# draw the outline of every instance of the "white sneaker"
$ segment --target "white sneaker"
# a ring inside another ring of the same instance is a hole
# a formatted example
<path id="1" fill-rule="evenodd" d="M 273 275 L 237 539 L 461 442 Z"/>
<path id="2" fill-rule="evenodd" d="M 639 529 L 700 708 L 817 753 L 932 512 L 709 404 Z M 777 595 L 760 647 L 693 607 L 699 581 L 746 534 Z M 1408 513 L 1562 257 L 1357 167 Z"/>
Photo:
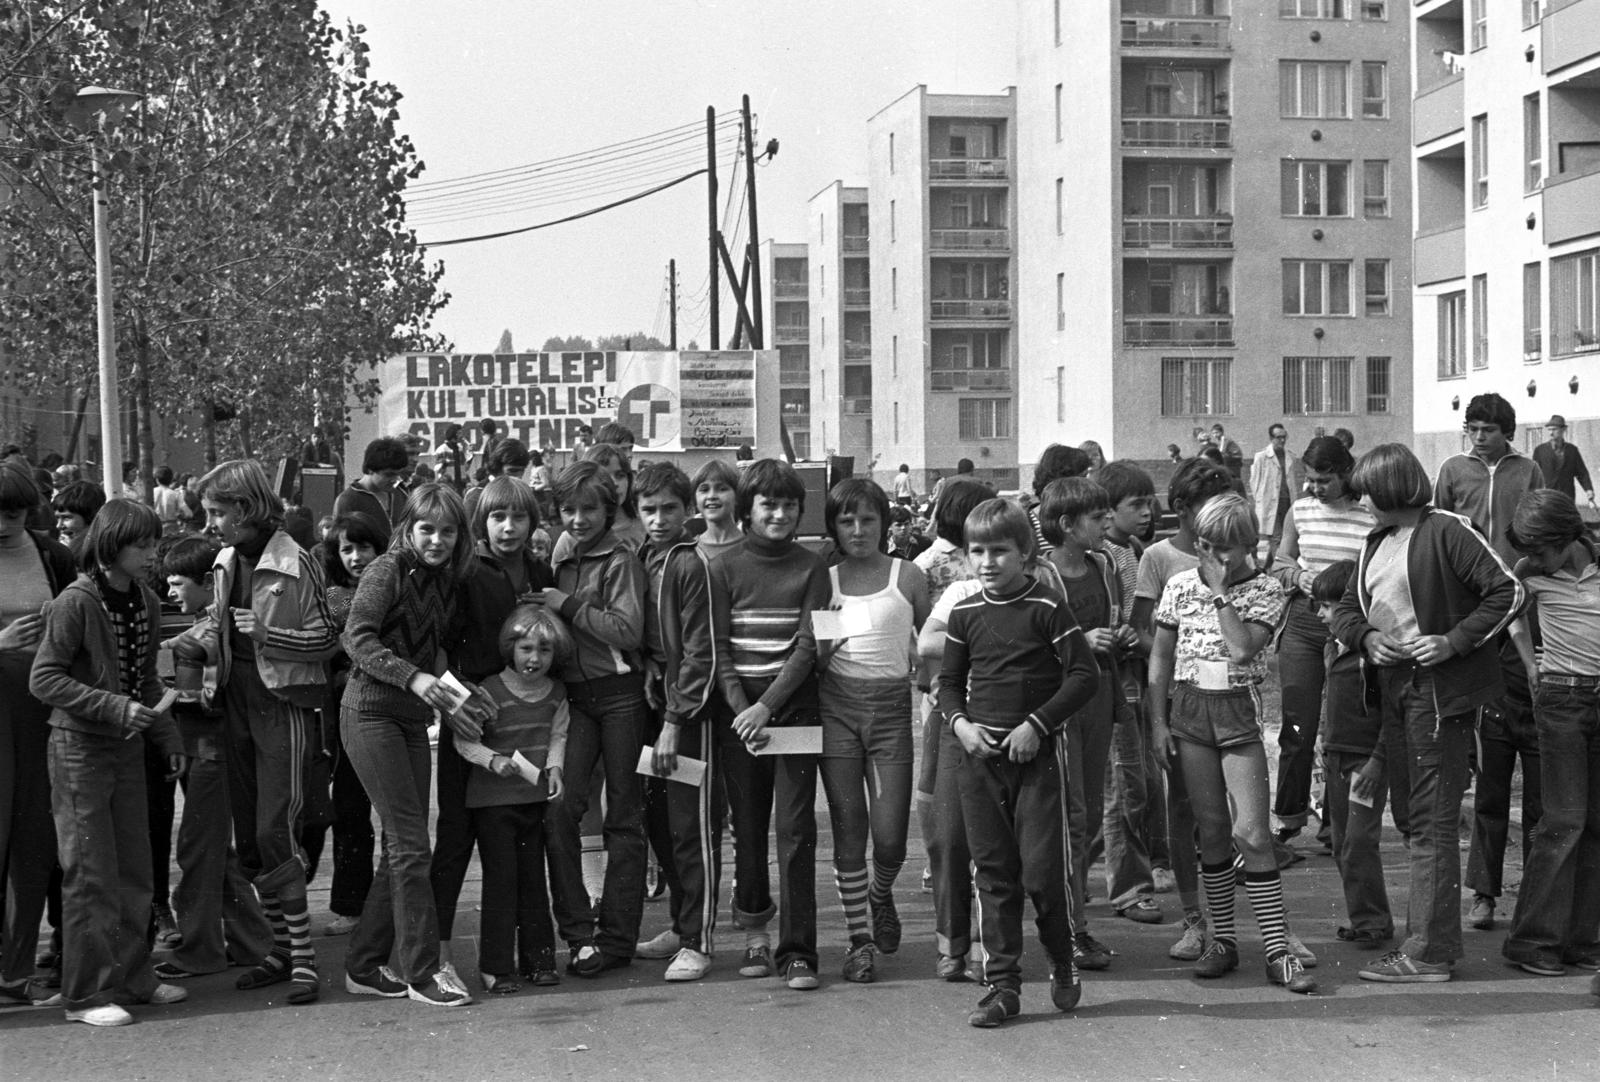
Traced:
<path id="1" fill-rule="evenodd" d="M 678 951 L 665 973 L 665 980 L 672 982 L 683 982 L 701 979 L 710 971 L 712 962 L 711 955 L 687 947 Z"/>
<path id="2" fill-rule="evenodd" d="M 679 951 L 680 937 L 669 928 L 651 939 L 639 942 L 636 946 L 636 958 L 648 960 L 660 960 L 674 957 Z"/>
<path id="3" fill-rule="evenodd" d="M 323 932 L 324 936 L 337 936 L 349 934 L 357 927 L 359 918 L 341 915 L 337 915 L 325 927 Z"/>
<path id="4" fill-rule="evenodd" d="M 1318 963 L 1317 957 L 1299 938 L 1293 931 L 1285 928 L 1288 949 L 1300 962 L 1303 968 L 1308 969 L 1315 968 Z"/>
<path id="5" fill-rule="evenodd" d="M 168 983 L 160 983 L 146 1002 L 152 1005 L 171 1005 L 185 1001 L 189 995 L 188 990 L 182 986 Z"/>
<path id="6" fill-rule="evenodd" d="M 454 967 L 453 963 L 445 962 L 441 966 L 437 975 L 439 986 L 447 990 L 470 998 L 470 992 Z"/>
<path id="7" fill-rule="evenodd" d="M 106 1005 L 78 1010 L 67 1010 L 64 1015 L 68 1021 L 82 1022 L 93 1026 L 106 1027 L 127 1026 L 136 1020 L 127 1010 L 115 1004 Z"/>

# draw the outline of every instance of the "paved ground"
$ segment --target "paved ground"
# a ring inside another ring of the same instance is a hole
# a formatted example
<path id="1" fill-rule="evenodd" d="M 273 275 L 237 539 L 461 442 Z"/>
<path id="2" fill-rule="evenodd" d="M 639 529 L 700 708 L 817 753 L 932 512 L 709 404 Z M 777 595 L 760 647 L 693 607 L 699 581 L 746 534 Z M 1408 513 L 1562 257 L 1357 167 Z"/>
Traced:
<path id="1" fill-rule="evenodd" d="M 917 838 L 898 895 L 907 930 L 902 951 L 883 961 L 876 986 L 848 985 L 838 977 L 846 939 L 827 868 L 827 821 L 819 802 L 819 876 L 824 986 L 814 993 L 791 993 L 774 980 L 741 980 L 725 952 L 711 978 L 685 987 L 661 982 L 662 963 L 642 963 L 592 982 L 577 981 L 453 1011 L 347 995 L 330 980 L 323 1001 L 306 1009 L 282 1006 L 277 992 L 237 993 L 228 974 L 190 981 L 191 1001 L 174 1008 L 134 1008 L 141 1024 L 114 1031 L 66 1025 L 55 1010 L 0 1011 L 0 1080 L 43 1080 L 427 1080 L 463 1082 L 480 1079 L 826 1079 L 830 1082 L 915 1079 L 1284 1080 L 1492 1079 L 1497 1081 L 1600 1079 L 1600 1001 L 1588 994 L 1588 975 L 1540 980 L 1507 968 L 1497 956 L 1503 932 L 1466 932 L 1469 956 L 1445 985 L 1379 986 L 1357 981 L 1355 971 L 1371 955 L 1333 940 L 1343 905 L 1331 859 L 1315 855 L 1286 874 L 1291 922 L 1320 958 L 1321 995 L 1304 999 L 1267 986 L 1241 892 L 1242 969 L 1220 982 L 1200 983 L 1164 953 L 1176 934 L 1170 925 L 1143 927 L 1111 916 L 1102 898 L 1090 907 L 1091 930 L 1120 953 L 1111 971 L 1087 976 L 1082 1008 L 1067 1017 L 1049 1009 L 1045 964 L 1035 946 L 1029 953 L 1023 1017 L 996 1031 L 971 1031 L 963 1021 L 980 990 L 934 980 L 931 897 L 917 892 L 922 852 Z M 1404 851 L 1391 831 L 1384 849 L 1392 900 L 1403 912 Z M 340 974 L 345 940 L 318 937 L 323 973 Z M 645 936 L 666 925 L 664 905 L 647 906 Z M 326 921 L 326 878 L 312 905 L 318 928 Z M 475 986 L 470 941 L 458 968 Z M 477 904 L 476 867 L 463 906 Z M 463 914 L 466 931 L 476 931 L 476 914 Z M 1172 918 L 1177 899 L 1161 896 Z"/>

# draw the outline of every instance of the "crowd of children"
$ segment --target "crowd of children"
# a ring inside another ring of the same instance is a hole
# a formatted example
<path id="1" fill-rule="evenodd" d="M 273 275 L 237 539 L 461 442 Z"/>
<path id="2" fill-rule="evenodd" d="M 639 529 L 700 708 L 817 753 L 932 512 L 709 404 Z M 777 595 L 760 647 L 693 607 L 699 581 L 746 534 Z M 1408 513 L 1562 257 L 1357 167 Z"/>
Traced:
<path id="1" fill-rule="evenodd" d="M 239 990 L 279 986 L 293 1005 L 323 994 L 306 893 L 328 828 L 334 833 L 330 934 L 351 934 L 341 979 L 346 992 L 456 1008 L 474 999 L 454 965 L 457 905 L 475 849 L 484 868 L 477 974 L 486 994 L 559 984 L 565 975 L 591 979 L 644 958 L 666 960 L 666 981 L 697 981 L 715 965 L 724 830 L 732 828 L 737 971 L 803 991 L 819 987 L 816 786 L 822 778 L 850 983 L 871 983 L 903 938 L 895 894 L 916 807 L 935 912 L 936 976 L 987 986 L 968 1022 L 992 1028 L 1021 1012 L 1024 901 L 1033 905 L 1057 1010 L 1073 1010 L 1084 992 L 1080 973 L 1114 963 L 1085 920 L 1091 867 L 1103 854 L 1111 912 L 1144 925 L 1165 921 L 1158 895 L 1175 888 L 1183 913 L 1170 954 L 1216 980 L 1241 964 L 1234 898 L 1244 883 L 1270 984 L 1313 993 L 1316 958 L 1290 929 L 1280 871 L 1310 813 L 1313 767 L 1323 764 L 1320 816 L 1344 887 L 1343 941 L 1381 949 L 1397 935 L 1378 848 L 1387 807 L 1408 849 L 1407 939 L 1360 969 L 1361 979 L 1393 983 L 1447 981 L 1462 954 L 1460 804 L 1475 775 L 1478 814 L 1468 872 L 1477 926 L 1493 924 L 1515 752 L 1543 781 L 1504 957 L 1534 975 L 1600 967 L 1600 560 L 1577 508 L 1512 448 L 1510 404 L 1485 394 L 1465 414 L 1474 447 L 1430 480 L 1409 448 L 1390 443 L 1354 459 L 1342 441 L 1318 437 L 1305 453 L 1307 483 L 1266 560 L 1255 512 L 1226 470 L 1201 457 L 1180 464 L 1166 491 L 1177 532 L 1153 544 L 1156 485 L 1138 465 L 1054 447 L 1041 456 L 1033 501 L 1000 497 L 970 476 L 941 482 L 928 540 L 913 538 L 906 488 L 847 478 L 827 493 L 821 544 L 797 538 L 808 491 L 781 460 L 634 467 L 630 441 L 597 443 L 537 491 L 517 476 L 530 462 L 507 439 L 467 500 L 447 483 L 400 484 L 408 459 L 399 441 L 378 439 L 318 540 L 290 518 L 257 461 L 224 462 L 198 481 L 208 531 L 188 537 L 149 507 L 80 482 L 54 497 L 58 539 L 26 525 L 42 500 L 27 471 L 0 467 L 0 679 L 3 683 L 6 901 L 0 955 L 0 1003 L 51 1003 L 90 1025 L 127 1025 L 128 1006 L 185 1000 L 184 979 L 240 966 Z M 1277 793 L 1270 791 L 1262 691 L 1274 652 L 1283 689 Z M 649 939 L 640 934 L 653 852 L 671 924 Z M 586 875 L 583 834 L 593 808 L 605 843 L 603 884 Z M 169 910 L 166 883 L 172 782 L 184 786 Z M 39 928 L 47 910 L 56 932 L 36 973 Z"/>

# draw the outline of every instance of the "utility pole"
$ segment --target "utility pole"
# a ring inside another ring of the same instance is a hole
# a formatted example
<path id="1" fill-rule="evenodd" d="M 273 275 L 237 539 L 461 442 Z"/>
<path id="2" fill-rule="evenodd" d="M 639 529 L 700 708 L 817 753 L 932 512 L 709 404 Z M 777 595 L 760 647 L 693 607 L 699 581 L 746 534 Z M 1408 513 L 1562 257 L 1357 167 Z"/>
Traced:
<path id="1" fill-rule="evenodd" d="M 749 97 L 746 93 L 742 99 L 743 140 L 746 165 L 747 196 L 749 207 L 749 250 L 748 259 L 750 290 L 751 348 L 759 350 L 764 348 L 764 320 L 762 287 L 759 260 L 759 238 L 756 195 L 755 158 L 753 152 L 753 127 Z"/>
<path id="2" fill-rule="evenodd" d="M 669 310 L 670 348 L 674 351 L 678 350 L 677 329 L 677 276 L 675 259 L 670 259 L 669 264 Z"/>
<path id="3" fill-rule="evenodd" d="M 717 204 L 718 198 L 716 147 L 716 120 L 714 106 L 708 106 L 706 111 L 707 149 L 709 253 L 709 313 L 711 350 L 721 349 L 720 327 L 719 228 Z"/>

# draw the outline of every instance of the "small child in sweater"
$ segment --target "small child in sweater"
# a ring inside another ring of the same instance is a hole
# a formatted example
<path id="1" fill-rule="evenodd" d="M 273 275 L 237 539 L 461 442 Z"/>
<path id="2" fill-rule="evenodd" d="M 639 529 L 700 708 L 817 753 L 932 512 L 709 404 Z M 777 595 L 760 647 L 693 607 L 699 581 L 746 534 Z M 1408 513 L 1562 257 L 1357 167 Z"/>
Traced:
<path id="1" fill-rule="evenodd" d="M 560 799 L 569 714 L 564 685 L 548 676 L 554 662 L 572 651 L 571 637 L 560 620 L 542 606 L 520 605 L 500 628 L 499 644 L 508 667 L 479 685 L 499 709 L 493 719 L 484 723 L 480 741 L 455 735 L 455 747 L 474 768 L 467 780 L 466 802 L 484 869 L 479 969 L 485 990 L 498 995 L 519 992 L 518 972 L 538 987 L 560 984 L 554 961 L 555 945 L 545 873 L 545 811 L 549 801 Z"/>

